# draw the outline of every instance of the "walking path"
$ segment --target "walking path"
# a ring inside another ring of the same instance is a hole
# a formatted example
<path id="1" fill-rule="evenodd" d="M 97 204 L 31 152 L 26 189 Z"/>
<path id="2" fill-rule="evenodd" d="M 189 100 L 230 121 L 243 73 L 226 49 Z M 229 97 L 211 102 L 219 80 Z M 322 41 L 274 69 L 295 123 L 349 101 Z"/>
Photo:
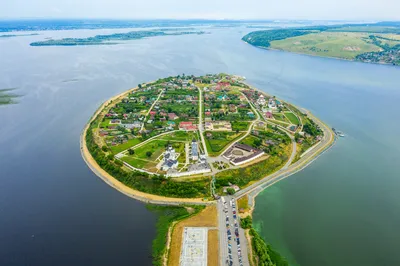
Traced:
<path id="1" fill-rule="evenodd" d="M 147 112 L 144 119 L 145 120 L 145 119 L 149 114 L 151 110 L 152 110 L 154 106 L 158 101 L 161 96 L 164 92 L 164 90 L 161 90 L 161 91 L 157 98 L 153 103 Z M 141 131 L 142 131 L 144 127 L 144 123 L 145 121 L 143 121 L 141 128 L 140 132 Z"/>

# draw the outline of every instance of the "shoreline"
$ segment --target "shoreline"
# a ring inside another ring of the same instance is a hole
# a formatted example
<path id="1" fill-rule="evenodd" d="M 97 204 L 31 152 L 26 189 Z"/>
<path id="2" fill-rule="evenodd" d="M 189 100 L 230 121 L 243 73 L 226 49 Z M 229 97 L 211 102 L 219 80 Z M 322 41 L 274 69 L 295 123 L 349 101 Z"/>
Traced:
<path id="1" fill-rule="evenodd" d="M 312 57 L 325 58 L 339 60 L 349 62 L 378 65 L 395 67 L 400 68 L 400 66 L 398 65 L 394 65 L 389 63 L 381 62 L 370 62 L 360 61 L 353 59 L 349 59 L 337 57 L 329 56 L 317 55 L 305 53 L 295 52 L 281 49 L 268 47 L 259 46 L 253 45 L 243 40 L 242 41 L 249 45 L 253 46 L 253 47 L 265 50 L 277 51 L 287 53 L 291 53 L 299 55 L 309 56 Z"/>

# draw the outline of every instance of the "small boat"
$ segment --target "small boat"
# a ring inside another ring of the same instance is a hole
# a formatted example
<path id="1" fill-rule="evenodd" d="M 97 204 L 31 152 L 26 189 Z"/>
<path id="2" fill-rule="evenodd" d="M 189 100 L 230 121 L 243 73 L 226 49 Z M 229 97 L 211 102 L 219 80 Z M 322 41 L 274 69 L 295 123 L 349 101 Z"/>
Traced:
<path id="1" fill-rule="evenodd" d="M 336 134 L 340 137 L 345 137 L 345 135 L 340 131 L 336 131 Z"/>

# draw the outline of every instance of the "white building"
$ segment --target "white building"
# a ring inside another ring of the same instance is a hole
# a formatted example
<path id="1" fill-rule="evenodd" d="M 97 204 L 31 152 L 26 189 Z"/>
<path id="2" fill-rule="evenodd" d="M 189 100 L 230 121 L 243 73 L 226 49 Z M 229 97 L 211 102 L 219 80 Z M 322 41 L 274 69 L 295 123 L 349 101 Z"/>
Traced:
<path id="1" fill-rule="evenodd" d="M 178 162 L 176 159 L 176 153 L 174 149 L 170 146 L 169 146 L 165 152 L 164 155 L 163 163 L 161 169 L 164 171 L 168 171 L 166 170 L 177 168 L 178 164 Z"/>

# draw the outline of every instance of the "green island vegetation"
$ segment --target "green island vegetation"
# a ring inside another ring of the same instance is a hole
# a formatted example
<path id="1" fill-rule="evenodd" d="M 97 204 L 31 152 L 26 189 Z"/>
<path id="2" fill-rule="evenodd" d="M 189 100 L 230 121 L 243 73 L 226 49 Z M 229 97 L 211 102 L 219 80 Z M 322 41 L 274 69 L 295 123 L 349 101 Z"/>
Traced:
<path id="1" fill-rule="evenodd" d="M 0 35 L 0 38 L 7 38 L 17 37 L 32 36 L 40 35 L 37 33 L 33 33 L 29 34 L 6 34 Z"/>
<path id="2" fill-rule="evenodd" d="M 34 42 L 29 45 L 33 46 L 67 46 L 90 45 L 114 45 L 119 43 L 122 41 L 126 41 L 152 37 L 163 36 L 187 35 L 192 34 L 205 34 L 205 31 L 182 31 L 178 29 L 164 29 L 162 30 L 153 30 L 139 31 L 135 31 L 124 33 L 117 33 L 106 35 L 97 35 L 93 37 L 81 38 L 65 38 L 56 40 L 52 39 L 43 41 Z"/>
<path id="3" fill-rule="evenodd" d="M 18 102 L 15 100 L 21 96 L 12 92 L 16 89 L 14 88 L 8 88 L 6 89 L 0 89 L 0 105 L 16 104 Z"/>
<path id="4" fill-rule="evenodd" d="M 148 204 L 146 206 L 149 211 L 155 212 L 158 216 L 157 226 L 157 231 L 156 236 L 152 244 L 152 251 L 153 265 L 157 266 L 161 266 L 163 257 L 166 251 L 167 244 L 166 242 L 169 228 L 170 228 L 173 222 L 177 222 L 181 220 L 185 219 L 197 214 L 205 207 L 200 205 L 182 206 L 166 206 L 152 205 Z"/>
<path id="5" fill-rule="evenodd" d="M 320 26 L 314 26 L 298 28 L 293 28 L 255 31 L 246 35 L 241 39 L 246 42 L 255 46 L 263 48 L 269 48 L 305 54 L 345 59 L 371 63 L 379 63 L 396 65 L 400 65 L 400 22 L 379 22 L 374 24 L 355 24 Z"/>
<path id="6" fill-rule="evenodd" d="M 139 85 L 134 89 L 122 95 L 99 111 L 96 117 L 92 120 L 86 133 L 86 143 L 89 151 L 100 167 L 125 185 L 139 191 L 169 197 L 210 199 L 214 195 L 211 191 L 211 179 L 215 176 L 214 190 L 220 194 L 237 192 L 227 188 L 235 185 L 242 189 L 251 183 L 277 171 L 287 163 L 292 152 L 293 141 L 297 141 L 299 147 L 296 158 L 319 140 L 323 133 L 315 123 L 295 107 L 266 94 L 251 88 L 243 82 L 243 78 L 225 74 L 210 74 L 198 77 L 183 74 Z"/>

